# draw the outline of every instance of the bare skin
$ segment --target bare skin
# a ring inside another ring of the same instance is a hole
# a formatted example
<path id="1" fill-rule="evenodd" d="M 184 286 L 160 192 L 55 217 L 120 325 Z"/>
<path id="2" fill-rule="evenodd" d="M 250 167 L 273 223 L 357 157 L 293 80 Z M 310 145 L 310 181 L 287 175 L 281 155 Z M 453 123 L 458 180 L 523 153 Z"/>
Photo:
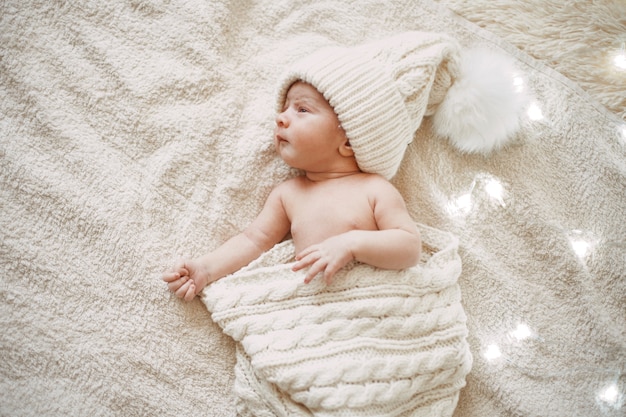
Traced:
<path id="1" fill-rule="evenodd" d="M 230 239 L 213 251 L 199 258 L 182 260 L 162 276 L 171 291 L 184 300 L 190 301 L 208 284 L 240 269 L 282 240 L 291 232 L 296 252 L 296 261 L 292 268 L 295 271 L 307 269 L 304 281 L 308 283 L 320 274 L 329 286 L 335 274 L 350 261 L 354 260 L 385 269 L 402 269 L 416 265 L 420 258 L 421 244 L 420 236 L 400 194 L 388 181 L 378 175 L 361 172 L 347 138 L 332 108 L 315 88 L 303 82 L 296 82 L 289 90 L 283 111 L 277 115 L 274 141 L 277 152 L 288 165 L 303 170 L 304 175 L 285 181 L 272 191 L 259 215 L 244 231 Z"/>

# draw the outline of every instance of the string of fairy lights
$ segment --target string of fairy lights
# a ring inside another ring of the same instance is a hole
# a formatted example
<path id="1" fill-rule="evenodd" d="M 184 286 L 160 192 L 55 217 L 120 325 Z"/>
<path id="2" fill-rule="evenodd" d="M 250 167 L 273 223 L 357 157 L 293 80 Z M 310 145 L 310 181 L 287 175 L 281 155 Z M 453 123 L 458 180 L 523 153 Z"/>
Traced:
<path id="1" fill-rule="evenodd" d="M 599 385 L 595 394 L 595 398 L 599 411 L 607 415 L 616 415 L 623 412 L 622 408 L 626 405 L 626 394 L 624 390 L 624 369 L 618 369 L 582 367 L 562 371 L 558 374 L 547 375 L 546 369 L 533 370 L 528 367 L 519 366 L 507 355 L 502 342 L 521 346 L 525 343 L 535 342 L 549 345 L 550 341 L 540 336 L 527 323 L 520 321 L 506 334 L 499 338 L 500 342 L 487 341 L 483 347 L 481 354 L 485 361 L 491 364 L 502 363 L 514 367 L 523 374 L 536 379 L 549 379 L 571 376 L 581 377 L 587 374 L 601 375 L 603 382 Z M 445 210 L 454 219 L 465 220 L 475 207 L 473 201 L 477 193 L 481 199 L 485 193 L 489 201 L 504 209 L 510 200 L 510 192 L 500 179 L 488 173 L 481 173 L 476 175 L 467 190 L 445 201 Z M 567 238 L 571 249 L 583 266 L 601 244 L 615 244 L 626 249 L 626 242 L 608 242 L 588 231 L 580 229 L 566 230 L 557 225 L 552 225 L 556 230 Z M 620 48 L 609 54 L 611 69 L 621 73 L 626 81 L 626 43 L 622 42 Z M 529 103 L 526 115 L 531 122 L 540 122 L 545 119 L 540 103 L 535 101 Z M 617 122 L 615 129 L 616 141 L 626 148 L 626 122 Z M 515 79 L 516 88 L 521 92 L 525 87 L 524 79 L 520 76 Z M 623 352 L 614 352 L 616 358 L 625 356 Z M 594 279 L 590 274 L 589 279 Z"/>

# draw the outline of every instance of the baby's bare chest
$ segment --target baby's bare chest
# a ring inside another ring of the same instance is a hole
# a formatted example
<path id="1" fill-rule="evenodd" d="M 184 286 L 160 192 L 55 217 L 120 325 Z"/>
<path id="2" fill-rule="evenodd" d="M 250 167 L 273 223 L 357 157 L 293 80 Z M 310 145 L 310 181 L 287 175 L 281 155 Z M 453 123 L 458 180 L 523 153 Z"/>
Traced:
<path id="1" fill-rule="evenodd" d="M 377 229 L 372 204 L 366 193 L 359 189 L 338 187 L 330 189 L 321 187 L 316 189 L 308 188 L 295 193 L 289 199 L 286 209 L 291 222 L 291 232 L 297 248 L 303 249 L 312 244 L 319 243 L 329 237 L 352 230 L 373 230 Z"/>

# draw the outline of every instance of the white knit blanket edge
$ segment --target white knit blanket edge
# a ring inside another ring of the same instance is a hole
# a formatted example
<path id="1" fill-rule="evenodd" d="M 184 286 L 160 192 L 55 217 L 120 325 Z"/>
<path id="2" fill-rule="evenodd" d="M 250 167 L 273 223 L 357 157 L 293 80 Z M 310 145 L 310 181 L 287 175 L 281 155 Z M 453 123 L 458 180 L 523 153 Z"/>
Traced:
<path id="1" fill-rule="evenodd" d="M 457 238 L 449 233 L 418 224 L 423 240 L 424 254 L 418 266 L 400 271 L 385 270 L 354 262 L 339 272 L 333 284 L 327 287 L 320 279 L 305 286 L 302 272 L 291 272 L 294 250 L 292 240 L 282 242 L 243 269 L 210 285 L 202 294 L 202 299 L 217 324 L 237 342 L 235 390 L 239 415 L 270 416 L 451 416 L 472 361 L 466 340 L 467 330 L 458 281 L 461 269 Z"/>

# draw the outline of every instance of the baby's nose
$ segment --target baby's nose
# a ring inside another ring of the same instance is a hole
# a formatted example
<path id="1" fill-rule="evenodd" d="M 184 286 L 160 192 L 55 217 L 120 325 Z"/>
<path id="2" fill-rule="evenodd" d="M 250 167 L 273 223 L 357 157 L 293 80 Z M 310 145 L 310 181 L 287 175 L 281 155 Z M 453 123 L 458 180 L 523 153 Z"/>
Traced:
<path id="1" fill-rule="evenodd" d="M 278 112 L 276 116 L 276 124 L 277 126 L 286 127 L 288 124 L 288 119 L 285 113 L 286 112 Z"/>

